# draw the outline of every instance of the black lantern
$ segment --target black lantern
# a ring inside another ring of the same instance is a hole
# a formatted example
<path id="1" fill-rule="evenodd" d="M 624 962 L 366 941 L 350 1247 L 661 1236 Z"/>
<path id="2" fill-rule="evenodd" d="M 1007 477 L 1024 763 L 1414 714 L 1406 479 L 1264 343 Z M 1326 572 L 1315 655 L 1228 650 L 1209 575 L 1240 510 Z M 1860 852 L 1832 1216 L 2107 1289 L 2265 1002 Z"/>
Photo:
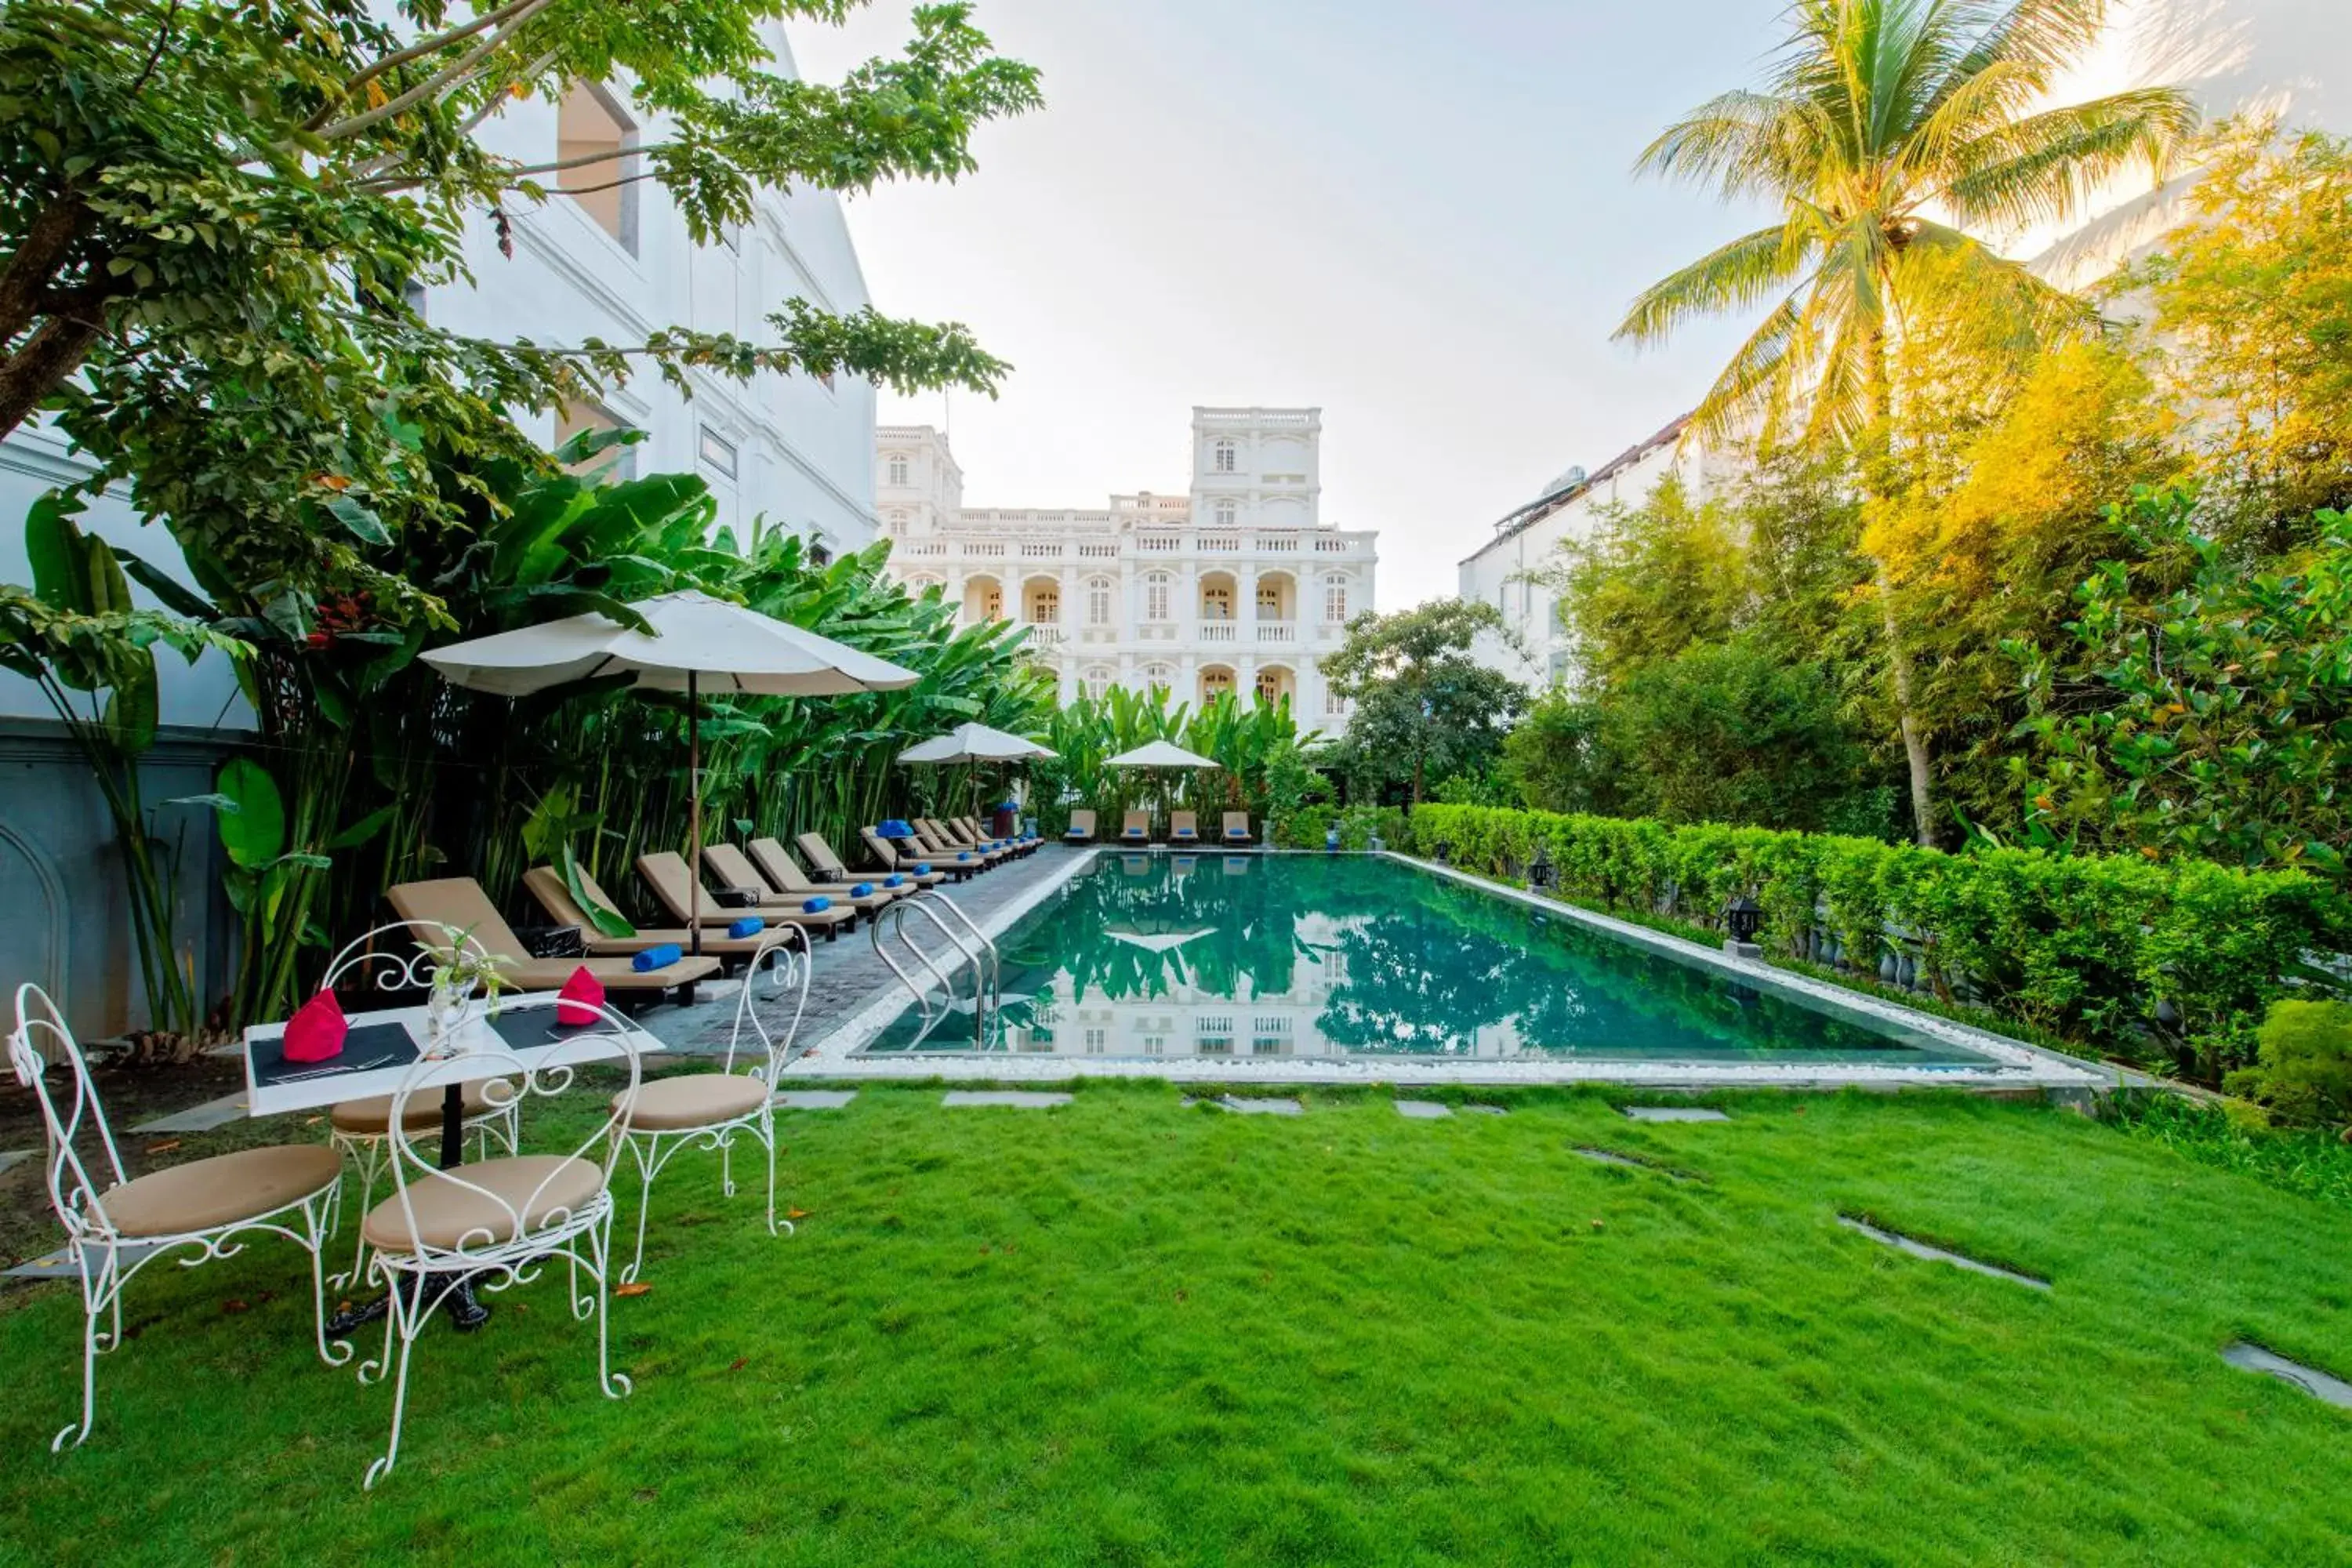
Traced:
<path id="1" fill-rule="evenodd" d="M 1528 868 L 1529 887 L 1538 891 L 1548 891 L 1553 887 L 1556 877 L 1556 869 L 1549 856 L 1547 846 L 1539 844 L 1533 860 Z"/>
<path id="2" fill-rule="evenodd" d="M 1744 944 L 1753 944 L 1759 930 L 1763 911 L 1753 899 L 1742 893 L 1727 905 L 1724 914 L 1727 933 L 1733 942 Z"/>
<path id="3" fill-rule="evenodd" d="M 1450 864 L 1453 851 L 1453 847 L 1449 840 L 1441 839 L 1436 841 L 1433 847 L 1433 852 L 1436 861 L 1441 864 Z"/>

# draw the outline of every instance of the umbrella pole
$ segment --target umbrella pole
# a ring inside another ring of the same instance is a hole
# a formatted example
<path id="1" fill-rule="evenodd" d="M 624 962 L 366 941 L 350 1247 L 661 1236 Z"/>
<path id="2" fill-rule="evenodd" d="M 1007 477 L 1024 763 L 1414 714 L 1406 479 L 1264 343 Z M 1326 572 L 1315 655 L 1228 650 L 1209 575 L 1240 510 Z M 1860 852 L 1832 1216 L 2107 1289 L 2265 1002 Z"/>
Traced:
<path id="1" fill-rule="evenodd" d="M 702 952 L 699 898 L 702 888 L 702 842 L 699 792 L 698 750 L 698 695 L 697 672 L 688 672 L 687 689 L 688 700 L 690 877 L 689 896 L 689 930 L 690 953 L 698 957 Z"/>

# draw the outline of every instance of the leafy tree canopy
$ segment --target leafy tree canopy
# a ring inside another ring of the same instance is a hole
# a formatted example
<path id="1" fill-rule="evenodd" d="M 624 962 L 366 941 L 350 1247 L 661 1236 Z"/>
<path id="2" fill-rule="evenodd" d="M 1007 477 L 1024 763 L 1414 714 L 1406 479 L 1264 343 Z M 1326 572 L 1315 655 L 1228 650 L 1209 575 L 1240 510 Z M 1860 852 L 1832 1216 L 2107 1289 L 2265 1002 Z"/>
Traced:
<path id="1" fill-rule="evenodd" d="M 1490 604 L 1443 600 L 1386 616 L 1367 612 L 1349 621 L 1341 648 L 1322 659 L 1320 668 L 1332 691 L 1354 705 L 1339 764 L 1350 775 L 1382 782 L 1410 782 L 1413 802 L 1422 800 L 1428 779 L 1482 770 L 1495 757 L 1506 731 L 1528 700 L 1525 688 L 1474 659 L 1469 651 L 1479 634 L 1500 635 L 1501 615 Z"/>

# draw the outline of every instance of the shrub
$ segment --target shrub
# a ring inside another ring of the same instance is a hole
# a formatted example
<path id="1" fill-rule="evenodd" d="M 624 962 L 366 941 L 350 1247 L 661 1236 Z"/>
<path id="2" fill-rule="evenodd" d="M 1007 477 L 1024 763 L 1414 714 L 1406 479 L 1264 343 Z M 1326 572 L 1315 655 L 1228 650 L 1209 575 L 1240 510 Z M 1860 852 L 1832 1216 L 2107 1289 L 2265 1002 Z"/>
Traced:
<path id="1" fill-rule="evenodd" d="M 1761 938 L 1769 953 L 1875 978 L 1890 961 L 1944 1000 L 1969 1003 L 2076 1045 L 2139 1060 L 2168 1057 L 2176 1068 L 2210 1082 L 2252 1059 L 2255 1030 L 2308 952 L 2336 952 L 2352 944 L 2352 902 L 2323 880 L 2294 871 L 2244 871 L 2197 860 L 2155 863 L 2137 857 L 2060 857 L 2040 850 L 1984 847 L 1961 855 L 1848 837 L 1425 803 L 1414 812 L 1411 831 L 1424 854 L 1445 842 L 1454 863 L 1490 875 L 1521 878 L 1539 845 L 1550 858 L 1562 896 L 1607 910 L 1717 928 L 1723 904 L 1739 892 L 1754 896 L 1766 912 Z"/>
<path id="2" fill-rule="evenodd" d="M 2303 1121 L 2342 1121 L 2352 1117 L 2352 1002 L 2283 1000 L 2274 1004 L 2257 1033 L 2257 1063 L 2227 1075 L 2228 1090 L 2259 1100 L 2288 1118 Z"/>

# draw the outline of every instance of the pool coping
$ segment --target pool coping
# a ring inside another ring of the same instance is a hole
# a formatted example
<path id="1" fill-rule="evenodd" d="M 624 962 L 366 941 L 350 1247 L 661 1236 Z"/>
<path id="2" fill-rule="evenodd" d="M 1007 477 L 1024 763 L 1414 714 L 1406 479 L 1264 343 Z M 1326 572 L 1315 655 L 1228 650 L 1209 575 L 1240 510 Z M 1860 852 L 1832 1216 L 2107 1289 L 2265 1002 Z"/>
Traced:
<path id="1" fill-rule="evenodd" d="M 784 1069 L 786 1078 L 917 1081 L 1066 1081 L 1077 1078 L 1122 1078 L 1186 1083 L 1464 1085 L 1507 1086 L 1604 1084 L 1665 1089 L 1770 1088 L 1815 1089 L 1944 1088 L 1985 1091 L 2106 1091 L 2139 1078 L 2123 1068 L 2080 1058 L 1697 943 L 1433 862 L 1383 850 L 1357 852 L 1381 858 L 1582 925 L 1668 958 L 1827 1010 L 1910 1030 L 1990 1058 L 1990 1063 L 1903 1067 L 1883 1064 L 1647 1062 L 1571 1059 L 1453 1059 L 1244 1058 L 1100 1058 L 1040 1053 L 931 1053 L 867 1057 L 858 1051 L 909 1005 L 902 992 L 886 991 L 826 1033 Z M 1097 845 L 985 919 L 981 928 L 992 942 L 1102 856 L 1127 851 Z M 1257 848 L 1257 855 L 1334 853 Z"/>

